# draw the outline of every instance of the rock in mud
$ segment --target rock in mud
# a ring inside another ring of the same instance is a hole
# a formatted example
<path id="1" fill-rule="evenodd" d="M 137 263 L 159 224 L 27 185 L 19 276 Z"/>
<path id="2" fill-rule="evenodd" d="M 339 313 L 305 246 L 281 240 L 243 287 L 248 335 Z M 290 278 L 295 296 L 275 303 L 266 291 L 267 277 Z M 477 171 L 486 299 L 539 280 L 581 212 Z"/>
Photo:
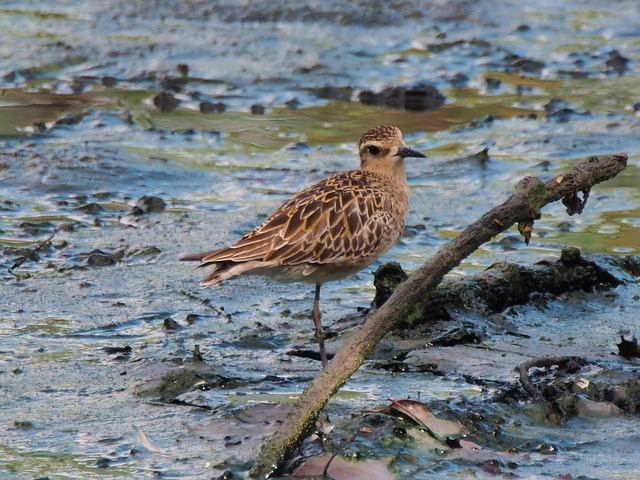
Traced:
<path id="1" fill-rule="evenodd" d="M 449 82 L 453 87 L 458 88 L 462 88 L 466 86 L 469 82 L 470 80 L 468 76 L 462 73 L 458 72 L 453 76 L 449 79 Z"/>
<path id="2" fill-rule="evenodd" d="M 189 66 L 186 64 L 178 64 L 176 67 L 177 71 L 184 77 L 188 77 L 189 73 Z"/>
<path id="3" fill-rule="evenodd" d="M 102 85 L 106 87 L 114 87 L 118 82 L 118 81 L 115 77 L 111 76 L 103 76 L 101 80 Z"/>
<path id="4" fill-rule="evenodd" d="M 47 130 L 46 124 L 42 121 L 35 121 L 32 125 L 32 129 L 33 133 L 45 133 Z"/>
<path id="5" fill-rule="evenodd" d="M 2 252 L 6 256 L 10 256 L 15 255 L 17 260 L 27 257 L 27 259 L 37 263 L 42 259 L 35 250 L 24 247 L 5 247 Z M 41 251 L 44 249 L 47 250 L 49 246 L 45 246 Z"/>
<path id="6" fill-rule="evenodd" d="M 170 112 L 176 109 L 180 102 L 171 93 L 167 92 L 161 92 L 153 98 L 153 102 L 156 107 L 162 112 Z"/>
<path id="7" fill-rule="evenodd" d="M 482 333 L 463 326 L 458 328 L 451 330 L 440 336 L 430 341 L 431 345 L 448 347 L 449 346 L 471 344 L 479 344 L 482 340 Z"/>
<path id="8" fill-rule="evenodd" d="M 89 203 L 75 208 L 76 210 L 80 210 L 87 214 L 94 215 L 95 215 L 105 210 L 104 209 L 103 207 L 96 203 Z"/>
<path id="9" fill-rule="evenodd" d="M 166 90 L 178 93 L 182 92 L 188 80 L 184 77 L 178 77 L 166 76 L 161 78 L 159 83 L 162 89 L 166 91 Z"/>
<path id="10" fill-rule="evenodd" d="M 296 109 L 300 106 L 300 103 L 298 99 L 296 97 L 285 102 L 285 105 L 287 108 L 295 110 Z"/>
<path id="11" fill-rule="evenodd" d="M 494 122 L 496 118 L 491 115 L 487 115 L 480 119 L 476 119 L 472 121 L 469 125 L 468 129 L 473 129 L 486 128 L 491 127 Z M 458 130 L 459 131 L 464 131 L 464 127 Z M 487 151 L 484 153 L 488 153 L 488 149 L 483 149 Z"/>
<path id="12" fill-rule="evenodd" d="M 166 203 L 160 197 L 150 196 L 146 195 L 138 199 L 138 200 L 133 208 L 130 213 L 133 215 L 141 215 L 151 213 L 161 213 L 166 207 Z"/>
<path id="13" fill-rule="evenodd" d="M 221 113 L 226 111 L 226 104 L 219 102 L 215 103 L 207 101 L 200 102 L 199 108 L 201 113 Z"/>
<path id="14" fill-rule="evenodd" d="M 636 337 L 634 337 L 630 340 L 626 340 L 622 335 L 621 340 L 617 345 L 619 355 L 627 358 L 640 357 L 640 345 L 639 345 Z"/>
<path id="15" fill-rule="evenodd" d="M 26 233 L 30 235 L 35 236 L 46 233 L 50 233 L 54 227 L 50 222 L 43 222 L 37 223 L 24 221 L 26 222 L 22 222 L 17 226 L 20 228 Z"/>
<path id="16" fill-rule="evenodd" d="M 157 246 L 149 246 L 138 249 L 131 249 L 126 252 L 126 258 L 138 258 L 143 257 L 156 256 L 162 252 Z"/>
<path id="17" fill-rule="evenodd" d="M 308 143 L 302 142 L 297 142 L 289 144 L 285 147 L 286 150 L 291 151 L 307 151 L 311 150 L 311 148 Z"/>
<path id="18" fill-rule="evenodd" d="M 505 59 L 511 66 L 520 71 L 527 73 L 532 73 L 539 74 L 545 66 L 544 62 L 539 61 L 520 56 L 515 54 L 509 54 Z"/>
<path id="19" fill-rule="evenodd" d="M 173 319 L 169 317 L 167 317 L 163 322 L 163 327 L 165 330 L 172 331 L 178 330 L 182 327 Z"/>
<path id="20" fill-rule="evenodd" d="M 585 115 L 589 112 L 581 112 L 574 109 L 566 102 L 560 98 L 554 97 L 548 103 L 544 105 L 545 112 L 548 119 L 552 119 L 561 122 L 566 122 L 577 115 Z"/>
<path id="21" fill-rule="evenodd" d="M 74 114 L 67 114 L 63 116 L 56 120 L 54 126 L 68 126 L 75 125 L 80 122 L 87 113 L 81 113 Z"/>
<path id="22" fill-rule="evenodd" d="M 431 85 L 419 84 L 405 91 L 404 109 L 414 111 L 434 110 L 437 109 L 445 103 L 446 98 L 438 89 Z"/>
<path id="23" fill-rule="evenodd" d="M 613 50 L 609 52 L 609 57 L 605 63 L 608 68 L 614 72 L 619 75 L 623 75 L 627 70 L 630 59 L 620 54 L 618 50 Z"/>
<path id="24" fill-rule="evenodd" d="M 495 91 L 499 89 L 502 84 L 501 80 L 495 77 L 486 77 L 485 80 L 485 84 L 488 90 L 491 91 Z"/>
<path id="25" fill-rule="evenodd" d="M 325 86 L 314 90 L 315 95 L 319 98 L 323 99 L 345 101 L 350 101 L 352 97 L 353 92 L 353 88 L 348 86 L 346 87 L 341 87 Z"/>
<path id="26" fill-rule="evenodd" d="M 97 249 L 90 253 L 86 260 L 86 265 L 93 267 L 103 267 L 115 265 L 116 261 L 112 255 Z"/>

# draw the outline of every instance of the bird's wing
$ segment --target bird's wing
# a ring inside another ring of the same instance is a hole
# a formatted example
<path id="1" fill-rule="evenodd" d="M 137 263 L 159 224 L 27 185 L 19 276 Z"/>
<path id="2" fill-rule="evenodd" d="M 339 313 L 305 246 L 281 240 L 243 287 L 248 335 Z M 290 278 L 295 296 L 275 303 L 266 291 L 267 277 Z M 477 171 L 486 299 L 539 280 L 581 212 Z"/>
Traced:
<path id="1" fill-rule="evenodd" d="M 258 227 L 246 235 L 234 245 L 200 256 L 200 260 L 208 264 L 229 261 L 235 262 L 258 261 L 291 265 L 307 263 L 327 264 L 375 254 L 385 237 L 384 231 L 398 221 L 390 212 L 394 210 L 391 205 L 392 199 L 380 191 L 380 184 L 375 175 L 365 171 L 350 171 L 336 174 L 313 186 L 301 191 L 280 207 Z"/>

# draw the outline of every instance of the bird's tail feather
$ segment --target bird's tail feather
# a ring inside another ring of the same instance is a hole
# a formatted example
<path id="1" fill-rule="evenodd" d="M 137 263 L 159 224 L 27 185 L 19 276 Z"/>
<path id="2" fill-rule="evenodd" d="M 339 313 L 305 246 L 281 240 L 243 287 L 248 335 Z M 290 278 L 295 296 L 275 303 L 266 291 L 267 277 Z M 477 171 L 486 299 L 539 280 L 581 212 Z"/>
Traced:
<path id="1" fill-rule="evenodd" d="M 200 287 L 205 288 L 220 283 L 222 280 L 219 275 L 212 274 L 208 276 L 205 279 L 200 282 Z"/>
<path id="2" fill-rule="evenodd" d="M 184 256 L 179 259 L 181 261 L 203 261 L 203 259 L 211 252 L 206 252 L 208 253 L 201 253 L 188 255 Z"/>
<path id="3" fill-rule="evenodd" d="M 203 264 L 204 266 L 213 265 L 214 269 L 209 275 L 200 282 L 200 284 L 203 288 L 208 286 L 217 284 L 236 275 L 229 271 L 228 265 L 224 264 Z"/>

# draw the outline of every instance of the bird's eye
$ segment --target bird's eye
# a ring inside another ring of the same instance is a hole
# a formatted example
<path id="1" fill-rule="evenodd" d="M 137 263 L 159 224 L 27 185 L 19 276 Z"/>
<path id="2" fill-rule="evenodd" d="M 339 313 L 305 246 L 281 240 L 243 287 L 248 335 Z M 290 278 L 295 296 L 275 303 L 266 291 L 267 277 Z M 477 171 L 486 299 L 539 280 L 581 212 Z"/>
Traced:
<path id="1" fill-rule="evenodd" d="M 376 155 L 380 154 L 380 148 L 376 146 L 369 146 L 367 149 L 371 155 Z"/>

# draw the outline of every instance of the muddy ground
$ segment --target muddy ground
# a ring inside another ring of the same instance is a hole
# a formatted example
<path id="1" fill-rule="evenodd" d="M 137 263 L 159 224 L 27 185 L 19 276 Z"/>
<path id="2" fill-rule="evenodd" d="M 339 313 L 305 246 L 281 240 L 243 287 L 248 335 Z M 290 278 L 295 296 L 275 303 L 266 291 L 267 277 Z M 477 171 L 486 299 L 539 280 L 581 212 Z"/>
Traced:
<path id="1" fill-rule="evenodd" d="M 406 162 L 412 202 L 405 235 L 383 260 L 399 261 L 408 272 L 487 210 L 507 197 L 523 175 L 551 178 L 588 156 L 626 151 L 630 166 L 618 178 L 594 188 L 585 213 L 569 218 L 560 204 L 546 209 L 527 247 L 515 229 L 487 244 L 451 274 L 451 278 L 467 277 L 501 261 L 531 265 L 573 245 L 601 260 L 622 283 L 615 287 L 557 295 L 533 295 L 529 303 L 494 313 L 465 309 L 417 335 L 403 330 L 388 338 L 327 406 L 322 424 L 323 442 L 310 438 L 295 462 L 342 448 L 348 478 L 633 478 L 637 471 L 638 411 L 596 391 L 631 389 L 638 374 L 637 358 L 619 357 L 617 343 L 638 334 L 638 290 L 635 275 L 609 259 L 638 254 L 640 235 L 637 155 L 640 137 L 638 72 L 640 11 L 636 2 L 521 2 L 275 2 L 84 2 L 70 0 L 53 2 L 3 2 L 0 11 L 0 245 L 3 250 L 0 290 L 0 471 L 5 478 L 242 478 L 250 467 L 263 434 L 269 432 L 318 370 L 310 311 L 313 291 L 304 285 L 281 285 L 257 278 L 240 279 L 205 291 L 197 286 L 204 273 L 177 261 L 181 255 L 221 246 L 238 238 L 297 190 L 335 171 L 355 167 L 358 136 L 372 125 L 392 123 L 404 130 L 406 143 L 429 157 Z M 330 332 L 329 351 L 335 351 L 374 297 L 373 274 L 378 264 L 352 278 L 323 287 L 323 313 Z M 443 418 L 460 422 L 476 448 L 459 448 L 404 420 L 377 413 L 389 399 L 418 398 Z M 548 397 L 533 398 L 520 385 L 516 367 L 530 359 L 551 356 L 580 357 L 582 364 L 531 370 L 531 378 Z M 52 239 L 11 273 L 7 270 L 53 233 Z M 452 335 L 465 341 L 432 343 Z"/>

